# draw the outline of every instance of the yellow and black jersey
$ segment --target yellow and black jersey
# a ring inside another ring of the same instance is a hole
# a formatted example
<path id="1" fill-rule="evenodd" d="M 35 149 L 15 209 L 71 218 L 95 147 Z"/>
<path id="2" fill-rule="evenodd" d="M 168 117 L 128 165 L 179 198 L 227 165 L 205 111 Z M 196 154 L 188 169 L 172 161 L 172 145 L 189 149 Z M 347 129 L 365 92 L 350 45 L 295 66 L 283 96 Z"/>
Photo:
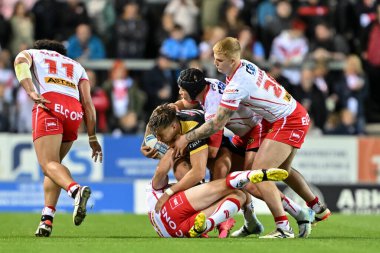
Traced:
<path id="1" fill-rule="evenodd" d="M 203 110 L 202 112 L 202 110 L 191 109 L 193 110 L 182 110 L 178 112 L 177 113 L 177 117 L 181 125 L 181 134 L 185 134 L 197 128 L 203 124 L 204 123 L 205 123 Z M 204 149 L 208 148 L 208 139 L 203 139 L 201 140 L 197 140 L 192 142 L 188 144 L 187 149 L 191 155 Z"/>

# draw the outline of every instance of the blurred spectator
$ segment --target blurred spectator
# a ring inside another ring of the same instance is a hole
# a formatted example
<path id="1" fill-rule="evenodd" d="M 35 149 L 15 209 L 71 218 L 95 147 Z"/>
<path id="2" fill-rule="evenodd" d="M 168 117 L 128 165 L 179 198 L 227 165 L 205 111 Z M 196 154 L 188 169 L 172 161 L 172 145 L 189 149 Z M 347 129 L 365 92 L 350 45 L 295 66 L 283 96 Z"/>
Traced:
<path id="1" fill-rule="evenodd" d="M 300 69 L 296 66 L 300 66 L 304 60 L 308 52 L 308 46 L 307 41 L 303 34 L 305 29 L 305 25 L 302 21 L 298 20 L 293 20 L 291 29 L 285 30 L 279 35 L 274 39 L 270 55 L 270 60 L 273 62 L 277 62 L 283 64 L 283 75 L 289 80 L 291 84 L 296 85 L 300 82 Z"/>
<path id="2" fill-rule="evenodd" d="M 163 14 L 161 17 L 161 25 L 157 28 L 155 30 L 155 44 L 159 46 L 156 48 L 160 48 L 160 47 L 166 38 L 167 39 L 170 35 L 170 33 L 173 29 L 175 24 L 174 23 L 173 18 L 171 15 L 167 14 Z"/>
<path id="3" fill-rule="evenodd" d="M 368 111 L 367 116 L 370 121 L 376 121 L 380 122 L 380 116 L 378 112 L 380 111 L 380 99 L 379 101 L 380 87 L 379 83 L 380 77 L 380 14 L 380 3 L 377 6 L 377 14 L 376 19 L 365 31 L 363 35 L 362 42 L 362 54 L 367 64 L 366 69 L 368 74 L 369 82 L 369 94 Z"/>
<path id="4" fill-rule="evenodd" d="M 198 57 L 199 53 L 198 50 L 197 45 L 194 39 L 188 37 L 186 38 L 183 30 L 180 25 L 176 24 L 170 34 L 170 37 L 165 40 L 164 41 L 160 50 L 161 54 L 165 55 L 168 58 L 172 60 L 177 61 L 181 63 L 185 63 L 190 60 Z"/>
<path id="5" fill-rule="evenodd" d="M 90 20 L 88 16 L 86 8 L 83 2 L 79 0 L 67 0 L 63 2 L 62 1 L 59 13 L 59 26 L 60 30 L 57 33 L 57 40 L 66 40 L 73 34 L 74 34 L 76 29 L 79 25 L 84 23 L 89 24 Z"/>
<path id="6" fill-rule="evenodd" d="M 343 75 L 336 85 L 336 92 L 339 98 L 340 109 L 341 108 L 347 109 L 352 112 L 356 119 L 356 125 L 355 123 L 356 132 L 363 135 L 365 128 L 365 120 L 364 105 L 365 99 L 367 95 L 368 85 L 366 77 L 363 70 L 361 62 L 358 56 L 354 55 L 351 55 L 346 58 L 345 65 Z"/>
<path id="7" fill-rule="evenodd" d="M 261 42 L 257 40 L 257 39 L 251 28 L 247 26 L 246 26 L 241 30 L 240 30 L 237 37 L 239 41 L 241 48 L 241 52 L 242 58 L 254 62 L 259 65 L 265 60 L 265 53 L 264 48 Z"/>
<path id="8" fill-rule="evenodd" d="M 112 131 L 120 131 L 123 133 L 136 133 L 139 129 L 139 121 L 143 115 L 143 109 L 146 99 L 146 94 L 139 89 L 136 83 L 129 75 L 128 70 L 122 61 L 116 60 L 110 72 L 110 76 L 103 86 L 109 97 L 112 104 L 109 116 L 108 116 L 110 127 Z"/>
<path id="9" fill-rule="evenodd" d="M 352 1 L 336 1 L 335 12 L 331 14 L 333 15 L 332 19 L 334 20 L 334 27 L 336 30 L 336 32 L 342 35 L 349 41 L 352 46 L 353 47 L 358 45 L 354 45 L 356 39 L 355 37 L 359 38 L 361 36 L 354 36 L 355 34 L 354 35 L 355 30 L 359 30 L 357 26 L 358 26 L 355 16 L 355 11 L 354 7 L 355 3 Z"/>
<path id="10" fill-rule="evenodd" d="M 321 91 L 317 88 L 314 82 L 314 77 L 313 70 L 309 68 L 304 67 L 301 72 L 301 80 L 300 84 L 293 88 L 292 95 L 299 103 L 301 103 L 308 112 L 310 116 L 313 120 L 315 126 L 323 131 L 327 116 L 327 109 L 325 103 L 325 97 Z"/>
<path id="11" fill-rule="evenodd" d="M 21 0 L 15 4 L 13 14 L 10 20 L 11 31 L 10 48 L 12 55 L 15 56 L 21 51 L 29 48 L 33 45 L 34 41 L 34 23 L 32 18 L 30 14 L 27 10 L 25 5 Z"/>
<path id="12" fill-rule="evenodd" d="M 145 72 L 142 77 L 142 86 L 144 90 L 147 94 L 147 101 L 150 101 L 146 105 L 146 113 L 148 118 L 153 110 L 159 105 L 166 102 L 171 102 L 176 100 L 178 93 L 176 90 L 178 91 L 175 72 L 172 68 L 172 63 L 169 59 L 164 56 L 159 56 L 154 67 L 152 69 Z"/>
<path id="13" fill-rule="evenodd" d="M 33 108 L 34 104 L 34 103 L 29 97 L 25 90 L 20 86 L 19 86 L 17 90 L 16 99 L 16 123 L 17 129 L 16 129 L 18 133 L 28 133 L 32 132 L 32 115 L 30 112 L 30 108 Z"/>
<path id="14" fill-rule="evenodd" d="M 8 45 L 10 36 L 10 25 L 8 21 L 8 19 L 7 21 L 1 13 L 0 14 L 0 51 L 6 47 Z"/>
<path id="15" fill-rule="evenodd" d="M 213 52 L 212 48 L 215 44 L 218 41 L 222 39 L 227 36 L 227 31 L 223 28 L 219 26 L 214 26 L 216 27 L 210 27 L 205 30 L 203 34 L 203 39 L 199 45 L 200 59 L 206 61 L 213 61 Z"/>
<path id="16" fill-rule="evenodd" d="M 327 129 L 325 133 L 327 134 L 334 135 L 353 135 L 357 134 L 357 131 L 355 126 L 356 122 L 356 118 L 353 112 L 347 109 L 343 109 L 339 114 L 339 118 L 337 120 L 333 118 L 333 121 L 337 121 L 338 122 L 333 122 Z"/>
<path id="17" fill-rule="evenodd" d="M 75 35 L 71 36 L 68 41 L 67 54 L 70 58 L 78 60 L 95 59 L 101 59 L 105 57 L 105 51 L 103 43 L 97 36 L 93 35 L 90 26 L 86 24 L 80 24 L 76 29 Z"/>
<path id="18" fill-rule="evenodd" d="M 360 35 L 360 32 L 367 27 L 374 21 L 376 20 L 376 7 L 379 3 L 379 1 L 375 0 L 357 0 L 356 3 L 354 10 L 355 10 L 356 17 L 358 24 L 358 28 L 359 34 L 356 35 Z"/>
<path id="19" fill-rule="evenodd" d="M 35 40 L 42 39 L 55 39 L 57 31 L 57 27 L 59 26 L 59 16 L 60 4 L 55 0 L 38 0 L 35 4 L 31 10 L 34 16 L 35 20 Z"/>
<path id="20" fill-rule="evenodd" d="M 273 39 L 277 36 L 283 31 L 290 29 L 292 24 L 292 6 L 288 1 L 282 0 L 277 3 L 275 16 L 267 21 L 265 26 L 263 27 L 262 34 L 262 41 L 265 48 L 265 52 L 269 53 L 270 51 Z"/>
<path id="21" fill-rule="evenodd" d="M 245 25 L 245 24 L 240 15 L 240 10 L 238 6 L 236 4 L 228 3 L 227 7 L 223 10 L 222 9 L 221 20 L 220 24 L 227 32 L 227 36 L 236 37 L 237 37 L 240 30 L 242 30 Z"/>
<path id="22" fill-rule="evenodd" d="M 317 88 L 323 93 L 325 97 L 329 96 L 329 95 L 332 90 L 332 81 L 329 75 L 329 70 L 328 70 L 325 62 L 317 62 L 314 68 L 315 83 Z"/>
<path id="23" fill-rule="evenodd" d="M 312 58 L 318 61 L 331 60 L 344 60 L 345 56 L 349 53 L 349 48 L 344 38 L 339 35 L 334 33 L 330 27 L 330 26 L 325 23 L 319 23 L 315 28 L 315 38 L 310 44 L 310 53 Z"/>
<path id="24" fill-rule="evenodd" d="M 86 70 L 86 72 L 88 76 L 91 87 L 91 96 L 96 112 L 96 118 L 97 125 L 96 127 L 98 132 L 104 133 L 108 132 L 107 113 L 110 107 L 110 103 L 109 98 L 103 88 L 99 87 L 97 81 L 97 77 L 95 72 L 91 70 Z"/>
<path id="25" fill-rule="evenodd" d="M 2 15 L 3 15 L 5 19 L 10 19 L 13 14 L 15 5 L 18 3 L 16 2 L 20 2 L 22 1 L 25 6 L 26 10 L 28 10 L 29 11 L 38 0 L 4 0 L 0 1 L 0 11 Z"/>
<path id="26" fill-rule="evenodd" d="M 114 7 L 112 3 L 108 0 L 84 0 L 88 15 L 90 19 L 91 25 L 94 29 L 95 33 L 99 35 L 105 42 L 110 42 L 112 33 L 111 35 L 110 31 L 115 23 L 116 19 L 116 15 Z"/>
<path id="27" fill-rule="evenodd" d="M 146 41 L 148 30 L 147 24 L 145 20 L 141 18 L 139 11 L 139 5 L 133 2 L 132 3 L 128 3 L 124 6 L 123 11 L 121 15 L 118 19 L 115 25 L 116 41 L 116 54 L 118 58 L 143 58 L 145 54 Z"/>
<path id="28" fill-rule="evenodd" d="M 7 64 L 7 60 L 2 53 L 2 57 L 0 57 L 0 131 L 11 131 L 12 129 L 11 124 L 12 126 L 12 117 L 14 117 L 14 111 L 12 107 L 14 107 L 14 100 L 13 93 L 15 88 L 17 84 L 17 80 L 12 69 Z M 30 110 L 29 113 L 30 115 Z"/>
<path id="29" fill-rule="evenodd" d="M 301 3 L 301 6 L 297 9 L 297 13 L 300 18 L 307 24 L 308 24 L 305 35 L 308 37 L 306 38 L 312 39 L 314 35 L 314 30 L 316 25 L 322 22 L 326 22 L 327 21 L 327 17 L 329 13 L 329 9 L 328 6 L 323 5 L 320 0 L 308 0 Z"/>
<path id="30" fill-rule="evenodd" d="M 200 4 L 201 11 L 200 12 L 201 18 L 201 22 L 202 32 L 210 27 L 213 27 L 219 24 L 219 12 L 214 10 L 219 10 L 224 0 L 202 0 Z"/>
<path id="31" fill-rule="evenodd" d="M 198 7 L 195 5 L 194 0 L 170 0 L 164 11 L 164 14 L 169 14 L 173 16 L 174 23 L 179 24 L 183 29 L 184 34 L 187 36 L 193 36 L 197 34 L 198 30 L 197 23 L 199 11 Z"/>
<path id="32" fill-rule="evenodd" d="M 268 71 L 268 74 L 272 77 L 281 85 L 290 93 L 292 93 L 292 89 L 296 86 L 291 85 L 288 79 L 282 74 L 283 72 L 282 66 L 280 63 L 276 62 L 274 62 L 274 63 L 270 65 L 270 67 Z"/>
<path id="33" fill-rule="evenodd" d="M 274 3 L 277 0 L 264 0 L 258 5 L 257 12 L 257 22 L 260 28 L 268 27 L 268 24 L 270 21 L 271 23 L 274 18 L 276 14 L 276 7 Z"/>

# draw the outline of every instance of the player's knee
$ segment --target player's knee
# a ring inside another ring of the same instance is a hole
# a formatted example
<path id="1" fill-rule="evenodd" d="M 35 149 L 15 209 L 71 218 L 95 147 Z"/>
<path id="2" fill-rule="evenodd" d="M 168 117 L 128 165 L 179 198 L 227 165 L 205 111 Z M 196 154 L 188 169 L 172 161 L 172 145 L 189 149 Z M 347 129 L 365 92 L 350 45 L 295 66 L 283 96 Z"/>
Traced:
<path id="1" fill-rule="evenodd" d="M 242 191 L 237 189 L 235 190 L 234 190 L 233 194 L 235 198 L 239 201 L 241 206 L 246 202 L 246 194 Z"/>
<path id="2" fill-rule="evenodd" d="M 55 170 L 57 166 L 57 162 L 53 161 L 47 161 L 45 162 L 41 164 L 40 164 L 44 175 L 47 176 L 52 172 L 50 171 L 54 171 Z"/>

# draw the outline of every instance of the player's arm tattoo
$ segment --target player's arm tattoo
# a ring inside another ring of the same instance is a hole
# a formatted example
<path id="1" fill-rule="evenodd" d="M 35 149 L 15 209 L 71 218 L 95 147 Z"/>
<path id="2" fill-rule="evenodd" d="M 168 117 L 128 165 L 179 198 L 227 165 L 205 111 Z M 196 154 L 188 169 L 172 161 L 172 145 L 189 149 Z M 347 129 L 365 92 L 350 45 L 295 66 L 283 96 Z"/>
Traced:
<path id="1" fill-rule="evenodd" d="M 216 116 L 211 120 L 203 124 L 203 125 L 196 129 L 187 133 L 186 136 L 187 141 L 191 142 L 196 140 L 203 139 L 209 137 L 220 130 L 223 129 L 226 124 L 229 120 L 234 111 L 225 107 L 219 106 Z"/>

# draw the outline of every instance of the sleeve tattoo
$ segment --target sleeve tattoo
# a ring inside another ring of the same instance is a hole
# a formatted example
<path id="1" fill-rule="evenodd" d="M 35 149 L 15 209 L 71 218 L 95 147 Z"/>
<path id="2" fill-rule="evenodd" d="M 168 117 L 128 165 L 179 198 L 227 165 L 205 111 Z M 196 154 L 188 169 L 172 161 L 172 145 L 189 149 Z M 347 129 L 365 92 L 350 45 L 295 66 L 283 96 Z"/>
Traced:
<path id="1" fill-rule="evenodd" d="M 209 137 L 218 131 L 224 128 L 224 127 L 229 120 L 234 111 L 234 110 L 229 109 L 221 106 L 219 106 L 218 111 L 215 117 L 211 120 L 203 124 L 203 125 L 196 129 L 187 133 L 186 136 L 187 141 L 191 142 L 196 140 L 208 138 Z"/>

